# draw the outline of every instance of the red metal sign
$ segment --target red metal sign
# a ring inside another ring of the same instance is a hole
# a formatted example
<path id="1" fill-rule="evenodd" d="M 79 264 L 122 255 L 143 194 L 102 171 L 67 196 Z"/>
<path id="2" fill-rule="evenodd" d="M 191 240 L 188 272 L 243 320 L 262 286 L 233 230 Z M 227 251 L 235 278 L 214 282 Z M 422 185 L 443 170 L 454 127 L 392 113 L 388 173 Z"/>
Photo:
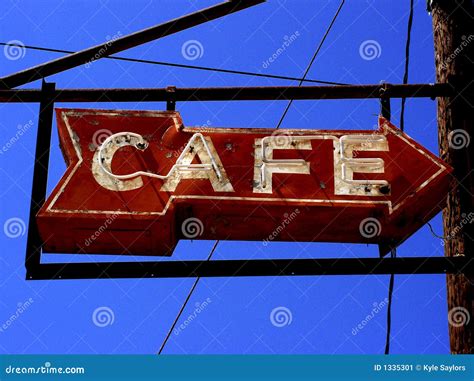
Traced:
<path id="1" fill-rule="evenodd" d="M 48 199 L 37 216 L 39 230 L 47 252 L 104 253 L 171 255 L 178 239 L 260 240 L 265 245 L 271 241 L 379 243 L 383 253 L 406 239 L 442 208 L 449 183 L 451 168 L 383 118 L 379 118 L 379 129 L 374 131 L 241 129 L 235 128 L 184 127 L 178 112 L 59 109 L 57 115 L 60 144 L 68 166 L 65 174 Z"/>

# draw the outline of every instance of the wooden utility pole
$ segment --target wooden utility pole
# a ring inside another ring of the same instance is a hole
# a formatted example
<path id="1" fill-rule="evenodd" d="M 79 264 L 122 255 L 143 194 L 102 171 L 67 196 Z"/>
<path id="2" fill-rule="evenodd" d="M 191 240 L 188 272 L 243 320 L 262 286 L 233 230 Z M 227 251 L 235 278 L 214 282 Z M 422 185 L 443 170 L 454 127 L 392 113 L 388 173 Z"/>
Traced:
<path id="1" fill-rule="evenodd" d="M 438 98 L 438 120 L 440 153 L 442 158 L 454 168 L 454 177 L 453 186 L 447 200 L 447 206 L 443 213 L 445 254 L 450 257 L 462 255 L 474 259 L 474 217 L 473 196 L 474 190 L 473 171 L 474 131 L 473 127 L 474 113 L 473 81 L 474 77 L 474 16 L 472 0 L 429 0 L 433 17 L 433 23 L 437 82 L 442 83 L 448 82 L 456 87 L 456 96 L 448 98 Z M 474 311 L 473 307 L 474 291 L 474 277 L 462 275 L 447 275 L 448 315 L 451 352 L 457 354 L 474 353 Z"/>

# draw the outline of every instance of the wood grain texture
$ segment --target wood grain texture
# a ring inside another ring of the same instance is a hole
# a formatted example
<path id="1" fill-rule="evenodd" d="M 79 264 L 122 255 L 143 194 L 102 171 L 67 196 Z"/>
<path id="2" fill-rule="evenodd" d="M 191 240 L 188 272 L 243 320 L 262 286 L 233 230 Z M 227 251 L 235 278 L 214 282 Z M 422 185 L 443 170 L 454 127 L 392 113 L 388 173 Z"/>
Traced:
<path id="1" fill-rule="evenodd" d="M 444 211 L 445 255 L 450 257 L 462 255 L 472 258 L 474 254 L 473 247 L 474 229 L 473 212 L 473 151 L 474 143 L 472 114 L 474 110 L 473 88 L 474 58 L 474 35 L 473 6 L 471 0 L 445 1 L 438 0 L 433 3 L 433 23 L 437 82 L 442 83 L 448 82 L 455 85 L 457 96 L 449 98 L 438 98 L 438 118 L 440 153 L 442 159 L 454 168 L 453 174 L 455 179 L 447 200 L 447 206 Z M 451 352 L 455 354 L 474 353 L 474 321 L 473 296 L 474 278 L 463 275 L 447 275 L 447 282 L 449 327 Z M 464 130 L 464 136 L 471 140 L 467 146 L 456 148 L 455 136 L 463 132 L 459 130 Z"/>

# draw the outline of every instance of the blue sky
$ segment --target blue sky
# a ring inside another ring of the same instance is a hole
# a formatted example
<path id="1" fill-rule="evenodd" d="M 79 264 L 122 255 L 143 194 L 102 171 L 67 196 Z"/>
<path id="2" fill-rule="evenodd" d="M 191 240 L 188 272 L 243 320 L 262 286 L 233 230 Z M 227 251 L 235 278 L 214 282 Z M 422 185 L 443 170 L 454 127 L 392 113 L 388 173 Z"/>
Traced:
<path id="1" fill-rule="evenodd" d="M 386 306 L 374 312 L 374 303 L 382 304 L 387 296 L 389 276 L 336 276 L 332 277 L 228 278 L 201 279 L 178 324 L 186 327 L 172 333 L 163 353 L 174 354 L 195 353 L 368 354 L 383 353 L 386 327 Z M 156 353 L 195 279 L 161 279 L 46 281 L 25 281 L 24 257 L 26 236 L 21 226 L 17 237 L 0 233 L 0 329 L 0 353 Z M 270 0 L 262 5 L 121 53 L 122 56 L 300 77 L 341 1 Z M 100 43 L 117 34 L 124 35 L 216 3 L 212 1 L 181 0 L 177 1 L 52 0 L 40 1 L 3 1 L 0 34 L 0 42 L 19 41 L 24 44 L 76 51 Z M 359 0 L 347 1 L 307 78 L 356 84 L 402 81 L 409 1 Z M 392 316 L 392 353 L 449 353 L 445 277 L 441 275 L 396 276 Z M 295 82 L 198 71 L 108 60 L 102 60 L 47 78 L 61 88 L 164 87 L 257 86 L 296 84 Z M 38 108 L 36 104 L 0 104 L 0 146 L 15 138 L 18 127 L 33 124 L 0 155 L 0 222 L 3 227 L 12 217 L 27 223 L 28 215 Z M 377 122 L 378 100 L 295 101 L 281 128 L 336 129 L 372 129 Z M 275 127 L 287 102 L 182 102 L 177 105 L 185 124 L 237 127 Z M 378 257 L 378 248 L 366 245 L 275 243 L 263 246 L 261 242 L 220 242 L 214 255 L 216 259 L 231 258 Z M 415 6 L 409 83 L 434 83 L 434 60 L 431 19 L 425 9 L 425 1 L 417 0 Z M 408 99 L 405 118 L 406 132 L 437 155 L 436 103 L 428 99 Z M 55 53 L 22 50 L 18 53 L 1 50 L 0 76 L 58 57 Z M 444 248 L 425 226 L 399 248 L 399 256 L 442 256 Z M 214 242 L 182 241 L 172 258 L 204 259 Z M 65 169 L 54 125 L 48 190 L 52 190 Z M 164 110 L 164 103 L 90 104 L 77 107 Z M 191 40 L 198 41 L 201 50 L 197 57 L 183 55 L 182 47 Z M 269 65 L 263 64 L 293 35 L 291 44 Z M 272 310 L 292 318 L 280 327 L 272 319 Z M 360 49 L 368 40 L 376 49 L 375 56 L 364 55 Z M 399 124 L 400 100 L 392 102 L 393 122 Z M 441 235 L 441 219 L 439 215 L 432 220 L 434 229 Z M 69 260 L 71 256 L 49 256 L 46 261 Z M 25 87 L 39 88 L 37 81 Z M 106 316 L 104 324 L 96 317 Z M 59 107 L 76 107 L 70 103 Z M 362 323 L 363 329 L 353 330 Z"/>

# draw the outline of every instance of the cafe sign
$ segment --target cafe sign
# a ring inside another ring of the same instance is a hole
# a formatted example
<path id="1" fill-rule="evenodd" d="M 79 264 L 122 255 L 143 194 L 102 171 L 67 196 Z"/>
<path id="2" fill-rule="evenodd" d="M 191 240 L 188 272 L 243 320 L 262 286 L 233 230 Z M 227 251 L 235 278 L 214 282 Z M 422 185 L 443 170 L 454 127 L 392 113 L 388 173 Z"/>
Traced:
<path id="1" fill-rule="evenodd" d="M 38 227 L 47 252 L 73 253 L 171 255 L 179 239 L 207 239 L 260 241 L 265 245 L 273 241 L 371 243 L 380 245 L 382 255 L 403 241 L 442 209 L 449 186 L 451 168 L 381 116 L 376 130 L 285 130 L 244 128 L 186 127 L 176 111 L 144 111 L 57 109 L 57 116 L 60 144 L 67 166 L 66 172 L 47 200 L 37 216 Z"/>

